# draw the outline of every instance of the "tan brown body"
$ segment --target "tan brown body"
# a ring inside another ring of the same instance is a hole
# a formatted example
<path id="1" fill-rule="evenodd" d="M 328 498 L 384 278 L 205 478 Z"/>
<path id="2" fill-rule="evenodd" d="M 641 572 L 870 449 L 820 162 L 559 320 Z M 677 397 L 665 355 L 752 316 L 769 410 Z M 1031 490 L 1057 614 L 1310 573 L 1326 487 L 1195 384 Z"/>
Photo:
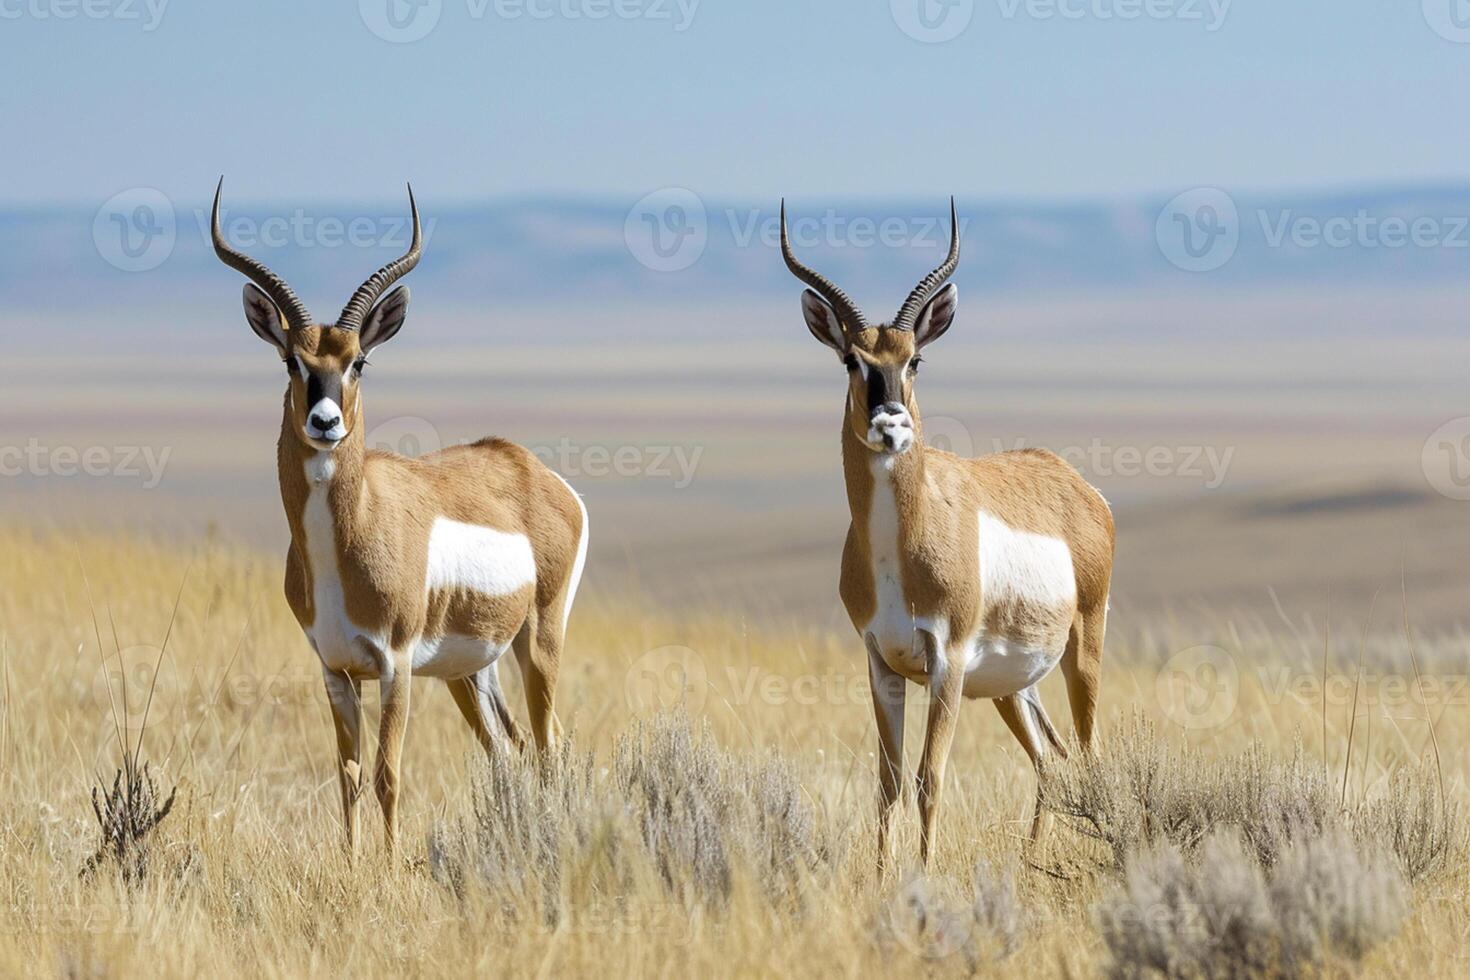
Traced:
<path id="1" fill-rule="evenodd" d="M 989 635 L 1040 648 L 1053 641 L 1058 630 L 1067 631 L 1082 612 L 1105 616 L 1114 546 L 1112 515 L 1103 498 L 1063 459 L 1045 450 L 1022 450 L 969 459 L 919 444 L 886 467 L 844 427 L 843 460 L 852 520 L 843 553 L 840 594 L 853 625 L 865 636 L 879 613 L 879 558 L 892 553 L 904 609 L 912 620 L 946 623 L 946 636 L 957 641 Z M 1031 602 L 1018 590 L 987 596 L 981 586 L 982 514 L 1009 529 L 1065 544 L 1075 593 L 1058 603 Z M 883 497 L 894 499 L 896 520 L 874 527 L 874 502 Z M 923 663 L 907 669 L 900 655 L 891 664 L 912 681 L 928 677 Z M 875 545 L 875 533 L 891 538 Z"/>
<path id="2" fill-rule="evenodd" d="M 526 449 L 503 440 L 489 439 L 415 458 L 377 451 L 363 452 L 359 432 L 332 453 L 332 476 L 319 487 L 311 482 L 322 463 L 294 435 L 284 434 L 278 449 L 279 484 L 293 540 L 287 556 L 286 597 L 302 628 L 310 635 L 316 623 L 314 545 L 307 524 L 307 506 L 313 492 L 325 493 L 332 518 L 333 567 L 319 571 L 341 583 L 346 612 L 352 623 L 390 650 L 402 651 L 449 636 L 472 637 L 490 644 L 509 644 L 527 622 L 558 635 L 579 558 L 584 519 L 581 504 L 567 485 Z M 438 518 L 527 538 L 535 568 L 535 580 L 502 595 L 489 595 L 464 586 L 428 585 L 431 529 Z M 376 679 L 376 664 L 326 663 L 326 667 Z"/>
<path id="3" fill-rule="evenodd" d="M 922 349 L 950 329 L 957 307 L 957 287 L 945 283 L 959 264 L 958 220 L 952 204 L 951 254 L 910 295 L 891 324 L 871 325 L 841 289 L 794 258 L 782 219 L 782 252 L 791 271 L 810 287 L 802 296 L 803 315 L 813 336 L 837 352 L 849 374 L 841 452 L 851 519 L 843 554 L 839 595 L 866 648 L 880 745 L 879 867 L 885 866 L 890 816 L 902 783 L 906 683 L 922 683 L 931 694 L 918 779 L 922 858 L 927 862 L 932 850 L 944 775 L 961 698 L 990 698 L 1039 770 L 1045 751 L 1064 751 L 1035 686 L 1059 664 L 1063 670 L 1079 738 L 1084 747 L 1092 743 L 1114 546 L 1114 525 L 1107 504 L 1073 467 L 1052 453 L 1029 449 L 970 460 L 926 447 L 913 387 Z M 1040 837 L 1043 824 L 1039 801 L 1032 820 L 1032 839 Z"/>
<path id="4" fill-rule="evenodd" d="M 1035 686 L 1060 664 L 1080 742 L 1089 747 L 1093 740 L 1114 545 L 1114 525 L 1106 502 L 1068 463 L 1048 451 L 1024 450 L 971 459 L 924 447 L 915 405 L 916 445 L 886 466 L 844 426 L 844 464 L 852 520 L 844 549 L 839 591 L 849 617 L 867 649 L 880 739 L 880 866 L 887 852 L 887 826 L 902 782 L 904 690 L 907 681 L 924 685 L 932 695 L 918 782 L 924 860 L 930 855 L 938 812 L 938 799 L 961 698 L 990 698 L 1037 768 L 1047 751 L 1065 751 Z M 1032 838 L 1039 839 L 1044 827 L 1039 799 L 1032 819 Z"/>
<path id="5" fill-rule="evenodd" d="M 335 725 L 344 820 L 350 850 L 358 843 L 357 803 L 362 791 L 362 680 L 377 679 L 382 707 L 374 782 L 390 847 L 395 840 L 403 747 L 413 675 L 444 679 L 468 724 L 488 751 L 499 738 L 524 743 L 499 687 L 498 661 L 513 648 L 523 679 L 532 731 L 539 749 L 547 750 L 560 730 L 554 712 L 555 687 L 570 609 L 586 558 L 587 514 L 574 490 L 526 450 L 496 438 L 413 458 L 366 449 L 360 383 L 371 352 L 397 334 L 407 314 L 408 287 L 387 288 L 417 265 L 422 253 L 422 229 L 410 189 L 413 235 L 408 253 L 376 272 L 355 292 L 335 324 L 316 323 L 293 290 L 267 267 L 235 250 L 223 237 L 217 189 L 212 224 L 214 247 L 220 259 L 252 280 L 243 293 L 247 323 L 280 354 L 289 376 L 278 446 L 279 486 L 292 537 L 285 570 L 285 597 L 321 661 Z"/>
<path id="6" fill-rule="evenodd" d="M 379 680 L 383 707 L 375 783 L 391 841 L 394 832 L 411 678 L 417 674 L 444 679 L 471 729 L 487 750 L 502 737 L 521 747 L 524 740 L 500 690 L 497 662 L 512 648 L 522 675 L 533 736 L 539 748 L 552 746 L 561 728 L 554 714 L 554 696 L 569 609 L 586 558 L 586 511 L 569 486 L 525 449 L 499 439 L 456 446 L 417 459 L 364 449 L 361 420 L 329 455 L 299 439 L 289 391 L 277 457 L 282 497 L 293 538 L 286 559 L 285 594 L 291 608 L 321 660 L 333 706 L 342 765 L 343 801 L 349 846 L 355 848 L 358 836 L 356 802 L 362 790 L 361 681 Z M 529 567 L 520 571 L 494 549 L 524 540 Z M 436 530 L 449 525 L 468 548 L 450 545 L 449 575 L 443 574 L 445 543 Z M 476 579 L 476 560 L 497 566 Z M 486 547 L 475 535 L 479 528 L 495 534 Z"/>

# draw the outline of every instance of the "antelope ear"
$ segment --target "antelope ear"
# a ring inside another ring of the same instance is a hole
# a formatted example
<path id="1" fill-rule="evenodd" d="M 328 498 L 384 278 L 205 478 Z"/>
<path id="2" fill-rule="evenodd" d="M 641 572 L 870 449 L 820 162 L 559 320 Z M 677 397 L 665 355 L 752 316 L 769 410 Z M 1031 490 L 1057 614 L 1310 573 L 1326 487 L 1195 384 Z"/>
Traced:
<path id="1" fill-rule="evenodd" d="M 915 343 L 917 349 L 921 349 L 944 334 L 952 324 L 957 311 L 957 287 L 950 282 L 922 309 L 915 326 Z"/>
<path id="2" fill-rule="evenodd" d="M 411 293 L 405 284 L 394 289 L 371 310 L 360 332 L 359 344 L 364 354 L 389 340 L 399 331 L 405 320 Z"/>
<path id="3" fill-rule="evenodd" d="M 261 290 L 253 284 L 248 283 L 244 286 L 243 301 L 246 318 L 253 331 L 262 339 L 272 344 L 285 355 L 288 348 L 288 342 L 281 314 L 273 301 Z"/>
<path id="4" fill-rule="evenodd" d="M 802 309 L 805 322 L 809 330 L 816 339 L 843 355 L 847 353 L 847 342 L 838 317 L 835 311 L 829 303 L 812 290 L 808 289 L 802 293 Z"/>

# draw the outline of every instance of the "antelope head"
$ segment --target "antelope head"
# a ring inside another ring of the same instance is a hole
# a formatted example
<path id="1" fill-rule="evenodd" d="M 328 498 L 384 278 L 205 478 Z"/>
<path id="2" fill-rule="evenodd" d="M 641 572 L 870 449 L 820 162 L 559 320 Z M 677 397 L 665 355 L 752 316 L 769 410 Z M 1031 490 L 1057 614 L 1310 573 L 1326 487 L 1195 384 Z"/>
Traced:
<path id="1" fill-rule="evenodd" d="M 947 258 L 914 288 L 891 323 L 871 324 L 841 288 L 795 259 L 788 234 L 783 200 L 781 211 L 781 242 L 784 259 L 791 272 L 809 287 L 802 295 L 802 311 L 808 329 L 816 339 L 836 351 L 848 374 L 847 421 L 855 437 L 873 453 L 896 457 L 916 445 L 919 415 L 913 386 L 923 349 L 949 329 L 957 309 L 957 287 L 948 281 L 959 264 L 960 241 L 956 210 L 951 198 L 951 243 Z"/>
<path id="2" fill-rule="evenodd" d="M 376 272 L 357 289 L 334 324 L 316 322 L 290 285 L 263 264 L 234 249 L 223 237 L 220 218 L 222 177 L 213 204 L 212 235 L 215 252 L 224 263 L 247 276 L 243 300 L 247 322 L 258 336 L 274 346 L 285 363 L 290 379 L 289 404 L 297 436 L 311 449 L 331 452 L 357 428 L 361 420 L 360 381 L 371 351 L 397 334 L 405 319 L 410 297 L 408 286 L 399 286 L 384 296 L 384 291 L 418 264 L 423 250 L 419 217 L 410 186 L 409 197 L 413 228 L 409 251 Z"/>

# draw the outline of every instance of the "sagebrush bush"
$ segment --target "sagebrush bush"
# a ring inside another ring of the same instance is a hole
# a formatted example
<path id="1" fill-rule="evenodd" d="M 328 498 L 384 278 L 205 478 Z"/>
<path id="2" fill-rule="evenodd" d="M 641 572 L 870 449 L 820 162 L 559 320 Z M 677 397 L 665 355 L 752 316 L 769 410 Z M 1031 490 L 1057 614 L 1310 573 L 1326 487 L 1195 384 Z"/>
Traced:
<path id="1" fill-rule="evenodd" d="M 1006 959 L 1021 946 L 1027 921 L 1017 895 L 1015 867 L 1001 871 L 984 861 L 976 866 L 969 882 L 917 874 L 909 875 L 887 899 L 875 922 L 875 935 L 881 948 L 901 948 L 924 959 L 940 960 L 960 955 L 972 974 L 988 963 Z"/>
<path id="2" fill-rule="evenodd" d="M 1407 912 L 1410 894 L 1408 883 L 1396 860 L 1376 847 L 1362 845 L 1343 831 L 1335 831 L 1321 837 L 1302 841 L 1287 851 L 1271 879 L 1271 903 L 1279 920 L 1285 962 L 1319 964 L 1337 957 L 1357 962 L 1374 946 L 1396 933 Z"/>
<path id="3" fill-rule="evenodd" d="M 1070 758 L 1049 764 L 1041 784 L 1043 805 L 1070 819 L 1079 831 L 1106 844 L 1119 870 L 1138 851 L 1164 842 L 1191 852 L 1211 833 L 1223 827 L 1234 832 L 1250 850 L 1255 863 L 1269 871 L 1294 842 L 1316 839 L 1329 831 L 1341 830 L 1388 849 L 1410 880 L 1417 880 L 1440 866 L 1458 838 L 1458 809 L 1440 798 L 1432 769 L 1399 770 L 1386 792 L 1344 811 L 1339 789 L 1319 761 L 1310 759 L 1299 738 L 1284 760 L 1256 742 L 1241 754 L 1225 755 L 1196 748 L 1177 740 L 1164 741 L 1153 724 L 1136 715 L 1097 753 L 1074 752 Z"/>
<path id="4" fill-rule="evenodd" d="M 1109 973 L 1116 977 L 1158 976 L 1198 978 L 1297 977 L 1359 962 L 1372 948 L 1395 934 L 1408 911 L 1408 886 L 1395 861 L 1382 852 L 1366 850 L 1344 831 L 1335 830 L 1319 836 L 1298 833 L 1268 872 L 1236 831 L 1212 832 L 1192 855 L 1167 840 L 1129 856 L 1121 882 L 1106 893 L 1097 910 L 1098 927 L 1111 957 Z"/>
<path id="5" fill-rule="evenodd" d="M 476 882 L 507 909 L 534 908 L 548 921 L 557 920 L 572 890 L 612 902 L 650 881 L 683 907 L 718 906 L 729 898 L 738 878 L 748 879 L 777 905 L 798 906 L 802 881 L 835 857 L 792 769 L 776 755 L 740 756 L 721 748 L 705 728 L 696 733 L 682 717 L 642 723 L 616 741 L 609 769 L 567 743 L 546 761 L 495 751 L 473 785 L 468 815 L 451 828 L 439 828 L 430 839 L 431 868 L 438 879 L 459 891 Z"/>
<path id="6" fill-rule="evenodd" d="M 1361 836 L 1390 850 L 1398 860 L 1401 868 L 1411 882 L 1418 882 L 1444 867 L 1455 849 L 1463 844 L 1463 829 L 1458 801 L 1442 797 L 1437 770 L 1427 763 L 1417 768 L 1400 769 L 1393 772 L 1386 792 L 1366 800 L 1352 818 Z"/>

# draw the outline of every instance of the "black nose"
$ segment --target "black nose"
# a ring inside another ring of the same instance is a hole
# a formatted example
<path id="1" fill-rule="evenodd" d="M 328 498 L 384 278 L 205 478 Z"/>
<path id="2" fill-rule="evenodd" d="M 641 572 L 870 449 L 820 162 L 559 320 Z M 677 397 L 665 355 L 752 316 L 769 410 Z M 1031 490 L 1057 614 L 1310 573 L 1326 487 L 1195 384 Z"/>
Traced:
<path id="1" fill-rule="evenodd" d="M 340 418 L 336 416 L 326 417 L 316 414 L 312 414 L 309 420 L 314 427 L 320 431 L 325 432 L 331 430 L 340 422 Z"/>

